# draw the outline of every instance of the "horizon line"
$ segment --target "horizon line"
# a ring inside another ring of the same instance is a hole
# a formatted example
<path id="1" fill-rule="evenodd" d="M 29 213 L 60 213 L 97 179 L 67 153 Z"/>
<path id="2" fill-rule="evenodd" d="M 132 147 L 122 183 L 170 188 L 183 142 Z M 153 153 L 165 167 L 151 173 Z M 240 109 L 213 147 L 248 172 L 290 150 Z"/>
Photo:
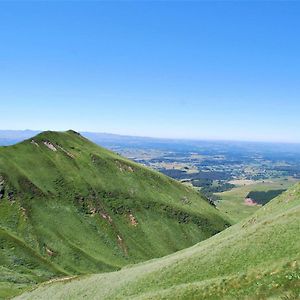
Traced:
<path id="1" fill-rule="evenodd" d="M 8 131 L 17 132 L 27 132 L 25 131 L 34 132 L 39 132 L 37 133 L 48 131 L 65 132 L 71 130 L 81 133 L 98 134 L 102 134 L 119 136 L 131 138 L 152 139 L 160 140 L 183 141 L 190 141 L 199 142 L 203 141 L 212 142 L 230 142 L 253 143 L 257 143 L 278 144 L 287 144 L 300 145 L 300 140 L 299 142 L 293 141 L 285 141 L 263 140 L 257 140 L 253 139 L 253 140 L 249 139 L 249 140 L 229 138 L 228 139 L 224 138 L 194 138 L 172 137 L 161 137 L 138 135 L 124 134 L 108 132 L 100 131 L 77 130 L 71 129 L 61 130 L 57 130 L 45 129 L 47 130 L 30 129 L 0 129 L 0 132 Z"/>

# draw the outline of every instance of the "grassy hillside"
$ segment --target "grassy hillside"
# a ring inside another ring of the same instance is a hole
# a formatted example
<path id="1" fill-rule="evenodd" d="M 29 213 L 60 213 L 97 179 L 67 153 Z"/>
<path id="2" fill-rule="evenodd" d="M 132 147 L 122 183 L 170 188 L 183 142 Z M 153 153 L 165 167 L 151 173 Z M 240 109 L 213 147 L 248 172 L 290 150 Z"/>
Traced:
<path id="1" fill-rule="evenodd" d="M 19 299 L 166 299 L 291 299 L 300 299 L 300 237 L 299 233 L 300 225 L 300 185 L 298 184 L 270 202 L 251 217 L 194 246 L 171 255 L 114 272 L 77 278 L 43 285 L 30 293 L 23 294 Z"/>
<path id="2" fill-rule="evenodd" d="M 0 147 L 0 297 L 7 297 L 20 292 L 27 287 L 54 277 L 96 273 L 117 270 L 126 265 L 165 255 L 192 245 L 217 233 L 229 226 L 228 221 L 197 192 L 167 177 L 121 157 L 92 143 L 75 132 L 69 131 L 64 133 L 44 132 L 31 139 L 10 147 Z"/>

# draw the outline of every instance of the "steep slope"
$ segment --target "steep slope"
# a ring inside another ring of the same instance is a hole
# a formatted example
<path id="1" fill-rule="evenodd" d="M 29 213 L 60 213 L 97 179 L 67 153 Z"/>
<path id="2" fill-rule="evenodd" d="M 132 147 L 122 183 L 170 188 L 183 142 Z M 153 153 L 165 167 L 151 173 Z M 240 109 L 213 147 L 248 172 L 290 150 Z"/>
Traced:
<path id="1" fill-rule="evenodd" d="M 112 273 L 95 275 L 83 278 L 74 279 L 68 282 L 51 284 L 45 284 L 32 292 L 23 295 L 17 299 L 88 299 L 256 299 L 300 299 L 300 203 L 300 185 L 298 184 L 270 202 L 251 217 L 244 221 L 229 228 L 215 236 L 194 246 L 171 255 Z"/>
<path id="2" fill-rule="evenodd" d="M 139 262 L 148 259 L 165 255 L 192 245 L 217 233 L 230 225 L 221 214 L 195 191 L 159 173 L 125 159 L 114 153 L 99 147 L 75 132 L 69 131 L 64 133 L 52 132 L 44 132 L 33 138 L 12 146 L 0 148 L 0 243 L 0 297 L 12 295 L 27 286 L 54 277 L 116 270 L 127 264 Z"/>

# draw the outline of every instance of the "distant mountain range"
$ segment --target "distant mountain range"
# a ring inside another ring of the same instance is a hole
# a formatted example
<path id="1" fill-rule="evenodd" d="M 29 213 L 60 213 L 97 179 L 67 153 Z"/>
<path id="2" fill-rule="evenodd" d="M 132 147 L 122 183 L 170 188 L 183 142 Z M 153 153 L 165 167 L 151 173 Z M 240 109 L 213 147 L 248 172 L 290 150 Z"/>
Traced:
<path id="1" fill-rule="evenodd" d="M 212 148 L 221 148 L 227 151 L 241 151 L 254 152 L 259 151 L 282 152 L 284 153 L 289 152 L 300 153 L 300 144 L 279 143 L 261 142 L 257 142 L 210 140 L 173 139 L 122 135 L 107 133 L 88 132 L 84 131 L 79 133 L 80 134 L 97 144 L 108 148 L 121 147 L 153 148 L 168 150 L 177 150 L 196 151 L 203 148 L 207 149 Z M 42 131 L 30 130 L 0 130 L 0 146 L 5 146 L 12 145 L 34 136 Z"/>

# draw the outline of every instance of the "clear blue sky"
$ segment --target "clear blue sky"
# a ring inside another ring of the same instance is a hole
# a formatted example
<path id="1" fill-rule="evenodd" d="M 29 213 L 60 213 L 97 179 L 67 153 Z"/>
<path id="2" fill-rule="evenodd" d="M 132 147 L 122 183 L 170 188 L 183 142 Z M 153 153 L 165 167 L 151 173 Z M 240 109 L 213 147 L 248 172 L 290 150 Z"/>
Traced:
<path id="1" fill-rule="evenodd" d="M 288 141 L 300 142 L 300 2 L 169 2 L 27 2 L 0 2 L 0 129 L 43 129 L 63 130 L 68 129 L 136 135 L 162 137 Z"/>

